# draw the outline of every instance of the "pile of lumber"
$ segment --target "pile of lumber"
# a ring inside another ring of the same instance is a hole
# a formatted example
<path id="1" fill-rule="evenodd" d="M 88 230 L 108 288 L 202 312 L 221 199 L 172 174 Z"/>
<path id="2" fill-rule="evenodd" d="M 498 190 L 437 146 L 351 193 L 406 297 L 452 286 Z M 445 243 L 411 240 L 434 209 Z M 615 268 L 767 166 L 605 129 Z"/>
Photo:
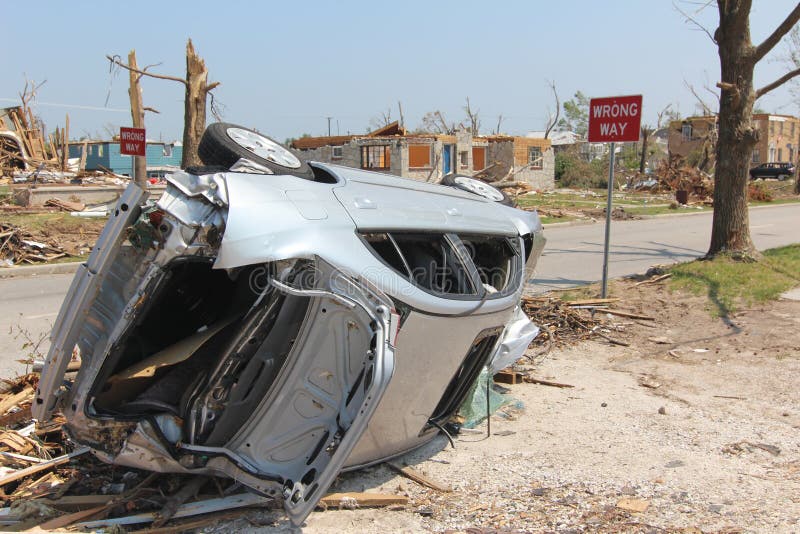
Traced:
<path id="1" fill-rule="evenodd" d="M 14 142 L 5 142 L 0 145 L 0 175 L 10 176 L 24 168 L 27 163 L 28 170 L 39 169 L 45 169 L 51 171 L 67 171 L 69 148 L 69 116 L 66 117 L 66 126 L 62 129 L 56 128 L 55 132 L 45 137 L 43 126 L 38 118 L 34 116 L 29 106 L 23 105 L 0 110 L 0 130 L 12 131 L 22 145 L 25 155 L 21 154 L 18 147 L 14 146 Z"/>
<path id="2" fill-rule="evenodd" d="M 584 313 L 557 297 L 547 296 L 522 296 L 522 307 L 533 323 L 540 327 L 540 333 L 534 341 L 541 344 L 552 342 L 559 346 L 571 344 L 589 338 L 591 328 L 599 323 L 589 315 Z"/>
<path id="3" fill-rule="evenodd" d="M 0 222 L 0 258 L 7 264 L 15 265 L 24 263 L 33 264 L 52 261 L 70 255 L 55 243 L 46 243 L 34 241 L 29 233 L 18 227 Z"/>
<path id="4" fill-rule="evenodd" d="M 594 336 L 600 337 L 615 345 L 628 346 L 628 343 L 609 336 L 610 330 L 604 326 L 604 318 L 620 317 L 642 321 L 654 321 L 653 317 L 618 309 L 611 308 L 611 304 L 619 302 L 620 298 L 596 298 L 566 301 L 554 296 L 545 295 L 541 296 L 522 296 L 522 307 L 533 323 L 539 326 L 541 330 L 534 342 L 540 344 L 570 345 Z M 649 280 L 642 283 L 652 283 L 665 279 L 668 275 Z"/>
<path id="5" fill-rule="evenodd" d="M 72 531 L 93 531 L 100 529 L 119 531 L 151 526 L 159 532 L 179 532 L 212 527 L 224 521 L 243 517 L 248 508 L 274 508 L 280 506 L 274 500 L 242 490 L 241 485 L 232 479 L 207 476 L 170 474 L 123 467 L 111 468 L 88 453 L 88 448 L 75 446 L 64 431 L 64 417 L 57 415 L 45 425 L 32 422 L 30 408 L 38 382 L 38 374 L 28 374 L 0 382 L 0 514 L 0 531 L 11 531 L 68 529 Z M 324 496 L 319 503 L 320 508 L 351 508 L 377 506 L 406 506 L 409 500 L 406 496 L 366 493 L 335 493 Z M 409 468 L 401 468 L 403 475 L 423 484 L 434 484 Z"/>

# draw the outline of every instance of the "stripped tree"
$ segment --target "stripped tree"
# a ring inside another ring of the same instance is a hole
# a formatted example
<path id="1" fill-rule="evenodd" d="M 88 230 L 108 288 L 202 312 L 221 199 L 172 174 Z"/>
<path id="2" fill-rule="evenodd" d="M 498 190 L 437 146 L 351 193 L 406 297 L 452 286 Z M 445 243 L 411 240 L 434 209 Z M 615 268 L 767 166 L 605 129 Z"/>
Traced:
<path id="1" fill-rule="evenodd" d="M 717 46 L 720 59 L 720 80 L 716 86 L 721 89 L 719 112 L 719 130 L 716 151 L 717 160 L 715 170 L 714 207 L 711 240 L 707 257 L 713 257 L 720 253 L 727 252 L 744 257 L 757 255 L 750 235 L 747 205 L 747 186 L 749 166 L 752 151 L 760 137 L 752 122 L 753 107 L 756 100 L 800 74 L 800 68 L 788 71 L 784 75 L 760 88 L 754 88 L 753 75 L 755 66 L 790 32 L 800 18 L 800 2 L 765 40 L 754 46 L 751 41 L 749 17 L 753 0 L 717 0 L 719 16 L 719 25 L 713 35 L 707 32 Z"/>
<path id="2" fill-rule="evenodd" d="M 146 68 L 141 70 L 134 64 L 125 64 L 118 57 L 106 56 L 112 63 L 126 69 L 132 73 L 138 74 L 139 78 L 143 76 L 179 82 L 185 86 L 185 105 L 183 143 L 183 153 L 181 167 L 185 168 L 202 164 L 197 151 L 199 143 L 205 129 L 206 121 L 207 98 L 210 92 L 220 84 L 220 82 L 208 83 L 208 72 L 204 60 L 196 54 L 191 40 L 189 38 L 186 49 L 186 76 L 183 78 L 147 72 Z"/>

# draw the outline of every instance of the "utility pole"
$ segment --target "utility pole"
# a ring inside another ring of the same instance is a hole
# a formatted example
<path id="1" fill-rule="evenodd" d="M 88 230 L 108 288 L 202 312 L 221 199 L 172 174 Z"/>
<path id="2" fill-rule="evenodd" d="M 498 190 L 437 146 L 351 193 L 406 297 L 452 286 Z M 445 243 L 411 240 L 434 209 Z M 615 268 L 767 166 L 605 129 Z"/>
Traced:
<path id="1" fill-rule="evenodd" d="M 132 123 L 134 128 L 144 128 L 144 108 L 142 102 L 142 92 L 140 84 L 141 73 L 139 73 L 136 59 L 135 50 L 131 50 L 128 56 L 129 74 L 129 78 L 130 84 L 129 93 L 131 105 Z M 147 179 L 146 166 L 146 157 L 132 156 L 133 162 L 132 169 L 133 179 L 135 183 L 146 190 Z"/>
<path id="2" fill-rule="evenodd" d="M 331 134 L 331 121 L 333 117 L 329 117 L 331 116 L 327 117 L 326 117 L 328 125 L 328 135 L 330 138 Z"/>

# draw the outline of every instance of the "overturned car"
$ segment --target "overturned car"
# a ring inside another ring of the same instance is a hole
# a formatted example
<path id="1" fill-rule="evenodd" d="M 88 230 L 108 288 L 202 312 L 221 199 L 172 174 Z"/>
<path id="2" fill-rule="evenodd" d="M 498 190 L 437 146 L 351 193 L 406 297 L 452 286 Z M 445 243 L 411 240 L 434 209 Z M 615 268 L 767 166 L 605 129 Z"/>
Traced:
<path id="1" fill-rule="evenodd" d="M 154 203 L 133 183 L 125 190 L 89 258 L 75 276 L 53 330 L 50 349 L 35 398 L 34 417 L 43 422 L 57 409 L 66 416 L 69 435 L 108 462 L 163 472 L 227 475 L 264 495 L 281 499 L 292 522 L 301 524 L 341 469 L 365 466 L 403 453 L 430 441 L 456 411 L 484 365 L 503 366 L 521 355 L 537 331 L 519 309 L 520 296 L 545 243 L 537 214 L 505 206 L 472 192 L 334 165 L 302 162 L 292 153 L 256 131 L 218 122 L 207 129 L 198 151 L 208 166 L 169 175 L 167 191 Z M 73 381 L 64 380 L 69 360 L 80 357 L 81 367 Z"/>

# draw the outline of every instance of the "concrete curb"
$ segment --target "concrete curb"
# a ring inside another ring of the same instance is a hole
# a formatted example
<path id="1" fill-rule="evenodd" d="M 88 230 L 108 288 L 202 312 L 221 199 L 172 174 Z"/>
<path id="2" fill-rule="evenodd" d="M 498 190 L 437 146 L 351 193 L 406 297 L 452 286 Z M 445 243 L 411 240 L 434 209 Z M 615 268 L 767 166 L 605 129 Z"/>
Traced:
<path id="1" fill-rule="evenodd" d="M 0 279 L 39 276 L 44 275 L 67 274 L 71 274 L 75 273 L 82 262 L 77 261 L 73 262 L 41 265 L 23 266 L 0 268 Z"/>
<path id="2" fill-rule="evenodd" d="M 650 215 L 642 215 L 640 220 L 689 216 L 694 216 L 708 214 L 713 214 L 713 209 L 701 210 L 689 212 L 682 212 L 678 210 L 674 213 L 669 213 Z M 584 225 L 589 225 L 604 222 L 604 217 L 598 219 L 590 220 L 580 219 L 573 221 L 543 224 L 543 228 Z M 786 207 L 795 207 L 800 206 L 800 203 L 791 202 L 787 203 L 768 205 L 750 206 L 748 210 L 769 209 L 774 209 Z M 638 219 L 629 219 L 633 221 Z"/>

